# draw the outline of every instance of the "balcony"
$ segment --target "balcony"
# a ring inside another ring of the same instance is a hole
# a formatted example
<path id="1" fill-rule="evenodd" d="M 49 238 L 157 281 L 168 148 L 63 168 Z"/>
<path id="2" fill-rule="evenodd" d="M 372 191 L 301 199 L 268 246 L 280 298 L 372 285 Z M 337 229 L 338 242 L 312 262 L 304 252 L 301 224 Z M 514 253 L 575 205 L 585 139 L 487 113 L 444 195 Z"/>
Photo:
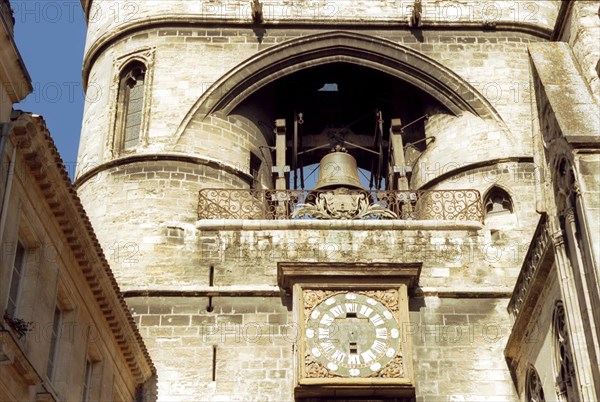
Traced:
<path id="1" fill-rule="evenodd" d="M 378 190 L 368 191 L 339 188 L 334 190 L 272 190 L 240 189 L 203 189 L 199 191 L 198 220 L 217 219 L 279 220 L 302 219 L 332 219 L 351 220 L 361 219 L 434 220 L 483 222 L 483 206 L 480 194 L 477 190 L 426 190 L 412 191 Z"/>

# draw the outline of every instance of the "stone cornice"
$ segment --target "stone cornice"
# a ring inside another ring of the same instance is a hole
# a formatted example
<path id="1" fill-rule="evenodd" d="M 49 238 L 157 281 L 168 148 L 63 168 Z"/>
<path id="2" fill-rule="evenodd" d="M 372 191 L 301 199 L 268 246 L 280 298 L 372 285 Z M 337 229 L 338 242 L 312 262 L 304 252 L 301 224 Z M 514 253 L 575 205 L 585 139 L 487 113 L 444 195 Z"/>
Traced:
<path id="1" fill-rule="evenodd" d="M 42 118 L 28 113 L 22 113 L 12 123 L 10 135 L 33 179 L 32 185 L 37 185 L 54 217 L 54 221 L 63 235 L 63 242 L 71 252 L 93 295 L 132 374 L 137 384 L 142 384 L 155 374 L 155 369 L 137 327 L 121 293 L 86 213 L 69 178 L 63 162 Z"/>
<path id="2" fill-rule="evenodd" d="M 360 287 L 369 282 L 369 287 L 376 288 L 404 285 L 413 290 L 417 287 L 422 266 L 421 262 L 397 263 L 338 263 L 308 262 L 278 262 L 277 277 L 278 285 L 289 294 L 295 284 L 309 285 L 313 287 L 324 286 L 328 288 L 339 287 L 343 288 Z"/>
<path id="3" fill-rule="evenodd" d="M 174 161 L 188 163 L 195 165 L 204 165 L 216 168 L 237 176 L 249 184 L 252 183 L 253 177 L 248 173 L 243 171 L 238 167 L 231 165 L 212 159 L 191 154 L 162 152 L 163 153 L 142 153 L 129 155 L 101 163 L 86 171 L 75 179 L 74 187 L 78 188 L 94 176 L 104 171 L 117 166 L 123 166 L 137 163 L 150 161 L 154 162 L 161 161 Z"/>

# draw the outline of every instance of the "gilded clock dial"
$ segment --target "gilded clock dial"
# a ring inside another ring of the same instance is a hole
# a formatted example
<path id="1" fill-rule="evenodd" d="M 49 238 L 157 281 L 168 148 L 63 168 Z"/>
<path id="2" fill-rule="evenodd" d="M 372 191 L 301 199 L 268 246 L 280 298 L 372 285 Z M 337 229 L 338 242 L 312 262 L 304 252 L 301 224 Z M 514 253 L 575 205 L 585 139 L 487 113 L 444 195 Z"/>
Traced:
<path id="1" fill-rule="evenodd" d="M 383 368 L 399 351 L 399 335 L 398 324 L 393 314 L 379 301 L 359 292 L 337 293 L 318 304 L 311 312 L 306 321 L 305 337 L 308 352 L 334 375 L 346 377 L 369 377 Z"/>

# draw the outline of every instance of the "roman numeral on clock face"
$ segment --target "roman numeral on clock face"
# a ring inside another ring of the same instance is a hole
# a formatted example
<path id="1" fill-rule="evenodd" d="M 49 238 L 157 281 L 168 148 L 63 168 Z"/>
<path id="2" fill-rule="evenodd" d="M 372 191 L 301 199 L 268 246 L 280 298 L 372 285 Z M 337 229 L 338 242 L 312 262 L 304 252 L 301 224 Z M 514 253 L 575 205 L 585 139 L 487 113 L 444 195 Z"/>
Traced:
<path id="1" fill-rule="evenodd" d="M 326 326 L 330 326 L 333 323 L 334 319 L 335 318 L 328 315 L 329 314 L 324 314 L 324 315 L 319 323 Z"/>
<path id="2" fill-rule="evenodd" d="M 375 340 L 372 346 L 372 350 L 373 348 L 378 354 L 383 353 L 386 347 L 386 344 L 378 340 Z"/>
<path id="3" fill-rule="evenodd" d="M 324 342 L 320 344 L 325 353 L 329 353 L 335 349 L 334 345 L 330 342 Z"/>
<path id="4" fill-rule="evenodd" d="M 388 329 L 386 328 L 376 328 L 376 338 L 383 339 L 387 339 L 388 337 Z"/>
<path id="5" fill-rule="evenodd" d="M 356 354 L 352 354 L 348 355 L 348 364 L 351 365 L 356 365 L 360 364 L 360 356 Z"/>
<path id="6" fill-rule="evenodd" d="M 341 363 L 345 360 L 346 356 L 346 354 L 336 349 L 332 355 L 332 358 L 336 360 Z"/>
<path id="7" fill-rule="evenodd" d="M 330 313 L 336 318 L 342 316 L 344 313 L 342 306 L 338 305 L 337 305 L 330 309 Z"/>
<path id="8" fill-rule="evenodd" d="M 319 327 L 318 330 L 318 335 L 319 339 L 325 339 L 329 338 L 330 333 L 328 328 Z"/>
<path id="9" fill-rule="evenodd" d="M 376 326 L 378 326 L 384 324 L 384 322 L 382 318 L 379 314 L 377 314 L 370 318 L 370 319 L 372 323 Z"/>
<path id="10" fill-rule="evenodd" d="M 365 363 L 368 363 L 376 358 L 376 356 L 371 350 L 367 350 L 367 351 L 361 354 L 361 356 L 363 359 Z"/>
<path id="11" fill-rule="evenodd" d="M 365 315 L 363 316 L 369 317 L 373 311 L 373 309 L 365 305 L 361 305 L 360 312 L 360 314 Z"/>

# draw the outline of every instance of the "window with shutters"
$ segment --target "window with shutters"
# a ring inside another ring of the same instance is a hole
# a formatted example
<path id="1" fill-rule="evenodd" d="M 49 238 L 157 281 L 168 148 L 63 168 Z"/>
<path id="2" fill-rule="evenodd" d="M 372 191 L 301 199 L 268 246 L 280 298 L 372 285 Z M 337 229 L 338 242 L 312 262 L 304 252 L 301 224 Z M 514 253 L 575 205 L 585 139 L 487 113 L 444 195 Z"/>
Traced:
<path id="1" fill-rule="evenodd" d="M 20 240 L 17 244 L 14 257 L 10 284 L 8 301 L 6 309 L 6 314 L 12 318 L 16 317 L 18 305 L 25 269 L 25 258 L 26 250 Z"/>
<path id="2" fill-rule="evenodd" d="M 62 312 L 59 306 L 55 306 L 53 319 L 52 326 L 52 331 L 50 337 L 50 347 L 48 359 L 46 372 L 47 376 L 50 381 L 54 381 L 59 353 L 59 348 L 61 332 L 62 318 Z"/>

